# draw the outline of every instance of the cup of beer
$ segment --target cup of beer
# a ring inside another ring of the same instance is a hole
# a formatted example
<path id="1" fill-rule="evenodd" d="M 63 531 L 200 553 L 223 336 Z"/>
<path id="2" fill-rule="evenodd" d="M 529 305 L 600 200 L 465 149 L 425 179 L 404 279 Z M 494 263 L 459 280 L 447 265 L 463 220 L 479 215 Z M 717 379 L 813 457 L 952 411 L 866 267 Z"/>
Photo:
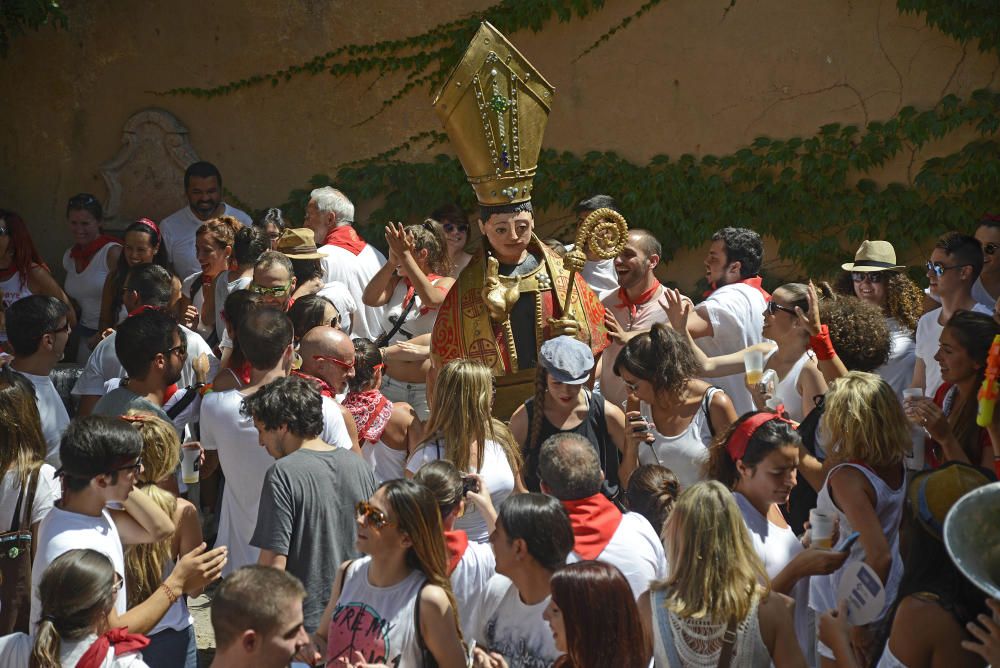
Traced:
<path id="1" fill-rule="evenodd" d="M 763 352 L 759 350 L 747 350 L 744 355 L 744 362 L 746 374 L 746 381 L 749 386 L 753 386 L 761 382 L 764 365 Z"/>
<path id="2" fill-rule="evenodd" d="M 811 547 L 826 549 L 832 549 L 833 545 L 833 538 L 835 526 L 835 515 L 831 513 L 814 508 L 809 512 L 810 534 L 810 541 Z"/>

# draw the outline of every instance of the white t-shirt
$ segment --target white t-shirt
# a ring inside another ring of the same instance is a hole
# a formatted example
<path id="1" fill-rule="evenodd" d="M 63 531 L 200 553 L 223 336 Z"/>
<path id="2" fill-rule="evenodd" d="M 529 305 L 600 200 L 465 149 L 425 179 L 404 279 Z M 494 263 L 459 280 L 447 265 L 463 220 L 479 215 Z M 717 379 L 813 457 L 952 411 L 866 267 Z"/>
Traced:
<path id="1" fill-rule="evenodd" d="M 32 638 L 25 633 L 16 633 L 0 637 L 0 666 L 20 667 L 29 665 L 33 644 Z M 80 659 L 98 637 L 92 634 L 78 641 L 61 641 L 59 661 L 63 666 L 76 666 Z M 110 646 L 103 662 L 99 664 L 99 668 L 150 668 L 143 660 L 140 652 L 132 652 L 118 656 L 115 655 L 115 648 Z"/>
<path id="2" fill-rule="evenodd" d="M 583 269 L 580 273 L 588 285 L 602 300 L 610 293 L 617 291 L 619 287 L 617 274 L 614 268 L 614 259 L 605 259 L 596 261 L 587 261 Z"/>
<path id="3" fill-rule="evenodd" d="M 756 289 L 743 283 L 734 283 L 718 288 L 695 308 L 699 316 L 711 323 L 714 335 L 696 339 L 696 343 L 708 357 L 712 357 L 737 352 L 762 341 L 763 312 L 766 307 L 764 296 Z M 737 416 L 749 411 L 755 410 L 751 395 L 745 386 L 744 373 L 706 380 L 724 389 L 734 405 Z"/>
<path id="4" fill-rule="evenodd" d="M 208 393 L 201 400 L 201 444 L 207 450 L 216 450 L 227 481 L 223 494 L 216 545 L 229 547 L 228 561 L 223 572 L 224 578 L 242 566 L 257 564 L 259 549 L 249 545 L 257 523 L 259 502 L 265 474 L 275 461 L 259 443 L 259 436 L 251 418 L 240 415 L 240 408 L 245 395 L 238 390 Z M 324 430 L 320 437 L 327 443 L 350 449 L 352 444 L 339 408 L 330 398 L 323 397 Z"/>
<path id="5" fill-rule="evenodd" d="M 60 466 L 59 448 L 62 435 L 70 420 L 64 404 L 50 377 L 20 372 L 34 384 L 43 433 L 47 445 L 46 462 L 57 468 Z"/>
<path id="6" fill-rule="evenodd" d="M 127 608 L 127 597 L 123 548 L 117 528 L 110 514 L 106 509 L 97 517 L 66 511 L 54 506 L 39 525 L 37 550 L 32 567 L 32 590 L 30 628 L 34 630 L 41 615 L 41 604 L 38 595 L 38 588 L 45 570 L 57 557 L 72 549 L 87 548 L 103 553 L 111 560 L 115 570 L 123 579 L 116 599 L 115 608 L 119 615 L 124 614 Z"/>
<path id="7" fill-rule="evenodd" d="M 616 289 L 601 300 L 607 311 L 612 314 L 625 331 L 638 331 L 647 330 L 657 323 L 664 323 L 668 321 L 666 313 L 657 303 L 663 294 L 662 285 L 650 300 L 636 307 L 636 313 L 634 319 L 628 306 L 623 305 Z M 603 361 L 600 379 L 600 392 L 609 402 L 622 409 L 627 398 L 627 392 L 623 380 L 614 373 L 614 362 L 624 346 L 612 339 L 602 356 Z"/>
<path id="8" fill-rule="evenodd" d="M 85 364 L 82 372 L 72 390 L 73 395 L 84 395 L 103 396 L 105 392 L 105 382 L 113 378 L 126 378 L 127 374 L 116 356 L 114 343 L 117 332 L 113 332 L 96 346 Z M 185 338 L 188 353 L 183 365 L 178 385 L 184 387 L 193 385 L 196 378 L 191 363 L 203 353 L 207 355 L 209 362 L 208 379 L 213 379 L 218 371 L 219 361 L 202 337 L 184 326 L 180 325 L 181 331 Z"/>
<path id="9" fill-rule="evenodd" d="M 107 257 L 109 251 L 113 248 L 122 248 L 119 243 L 110 243 L 104 245 L 96 252 L 82 272 L 77 272 L 75 260 L 69 256 L 72 248 L 65 251 L 62 262 L 66 275 L 64 286 L 65 293 L 79 304 L 81 312 L 80 326 L 94 330 L 98 329 L 101 303 L 105 281 L 108 274 Z"/>
<path id="10" fill-rule="evenodd" d="M 185 206 L 162 220 L 160 227 L 166 252 L 178 276 L 188 276 L 202 270 L 197 260 L 195 244 L 197 230 L 205 221 L 200 220 L 194 213 L 189 206 Z M 225 203 L 222 215 L 231 216 L 240 221 L 243 225 L 248 226 L 252 225 L 252 220 L 246 213 Z"/>
<path id="11" fill-rule="evenodd" d="M 339 328 L 345 332 L 349 332 L 357 336 L 359 336 L 350 329 L 357 313 L 359 301 L 356 301 L 347 285 L 340 281 L 335 280 L 327 283 L 317 294 L 328 299 L 333 303 L 341 317 Z"/>
<path id="12" fill-rule="evenodd" d="M 922 315 L 917 324 L 915 351 L 916 359 L 923 361 L 925 370 L 924 377 L 925 396 L 932 398 L 942 383 L 939 363 L 933 357 L 938 352 L 940 338 L 944 325 L 938 321 L 942 314 L 941 308 L 937 308 Z M 992 307 L 988 309 L 982 305 L 977 303 L 971 311 L 992 316 Z"/>
<path id="13" fill-rule="evenodd" d="M 890 335 L 890 353 L 887 362 L 873 372 L 878 375 L 890 385 L 902 401 L 902 392 L 911 385 L 916 357 L 916 346 L 913 333 L 892 317 L 887 317 L 886 322 Z"/>
<path id="14" fill-rule="evenodd" d="M 61 487 L 59 481 L 55 479 L 55 470 L 50 464 L 42 464 L 35 492 L 29 526 L 40 522 L 53 507 L 55 503 L 61 496 Z M 8 531 L 12 523 L 13 515 L 21 488 L 19 477 L 15 470 L 8 470 L 0 480 L 0 533 Z M 27 508 L 27 500 L 22 502 L 20 514 L 23 519 Z"/>
<path id="15" fill-rule="evenodd" d="M 487 589 L 489 581 L 495 574 L 495 557 L 491 545 L 470 541 L 461 559 L 450 576 L 450 582 L 457 602 L 461 630 L 464 638 L 470 638 L 475 631 L 473 624 L 475 613 Z"/>
<path id="16" fill-rule="evenodd" d="M 357 255 L 346 249 L 333 245 L 324 245 L 318 251 L 327 255 L 321 260 L 324 272 L 324 279 L 327 284 L 338 281 L 346 285 L 358 307 L 353 322 L 352 336 L 374 340 L 382 331 L 385 325 L 382 307 L 371 307 L 363 305 L 362 295 L 367 285 L 386 261 L 385 256 L 371 245 L 366 243 L 365 248 Z"/>
<path id="17" fill-rule="evenodd" d="M 611 539 L 596 559 L 617 567 L 627 579 L 636 599 L 648 589 L 651 581 L 664 578 L 667 574 L 666 561 L 662 543 L 650 524 L 641 514 L 629 512 L 623 515 L 622 520 Z M 576 552 L 571 552 L 567 559 L 567 563 L 576 563 L 582 559 Z"/>
<path id="18" fill-rule="evenodd" d="M 556 649 L 550 629 L 542 615 L 552 597 L 547 597 L 539 603 L 528 605 L 522 602 L 518 591 L 510 579 L 496 574 L 489 582 L 474 622 L 474 638 L 481 646 L 502 655 L 510 668 L 537 668 L 545 666 L 552 666 L 561 653 Z"/>
<path id="19" fill-rule="evenodd" d="M 469 472 L 477 473 L 482 479 L 491 497 L 493 505 L 497 507 L 513 492 L 515 481 L 512 468 L 501 445 L 492 440 L 486 440 L 480 470 L 476 471 L 470 467 Z M 489 533 L 485 520 L 476 508 L 471 504 L 467 504 L 465 515 L 455 521 L 454 528 L 468 533 L 469 540 L 482 543 L 488 541 Z M 425 464 L 445 457 L 445 448 L 443 442 L 439 448 L 436 442 L 429 442 L 414 452 L 407 464 L 406 470 L 414 474 Z"/>
<path id="20" fill-rule="evenodd" d="M 804 548 L 789 526 L 782 527 L 772 523 L 753 506 L 742 494 L 735 492 L 734 496 L 750 535 L 755 551 L 762 561 L 769 578 L 773 580 Z M 794 612 L 794 622 L 796 635 L 808 665 L 815 665 L 815 622 L 813 612 L 808 608 L 809 592 L 809 577 L 803 577 L 796 582 L 790 594 L 795 603 Z"/>

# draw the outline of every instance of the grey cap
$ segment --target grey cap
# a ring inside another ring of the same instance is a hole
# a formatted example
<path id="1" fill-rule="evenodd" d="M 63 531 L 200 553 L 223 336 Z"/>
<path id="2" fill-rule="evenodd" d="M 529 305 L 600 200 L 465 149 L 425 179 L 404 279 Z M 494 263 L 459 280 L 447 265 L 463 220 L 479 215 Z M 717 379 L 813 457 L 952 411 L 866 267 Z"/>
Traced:
<path id="1" fill-rule="evenodd" d="M 539 361 L 541 365 L 556 382 L 567 384 L 582 384 L 588 381 L 595 362 L 590 346 L 575 338 L 563 335 L 546 341 L 541 347 L 539 353 Z"/>

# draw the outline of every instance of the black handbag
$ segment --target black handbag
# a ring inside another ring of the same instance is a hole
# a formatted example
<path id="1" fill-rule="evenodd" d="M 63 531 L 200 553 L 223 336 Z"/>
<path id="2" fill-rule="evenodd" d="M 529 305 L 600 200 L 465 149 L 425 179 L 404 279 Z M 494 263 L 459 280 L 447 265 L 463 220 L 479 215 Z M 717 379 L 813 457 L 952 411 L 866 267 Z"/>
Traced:
<path id="1" fill-rule="evenodd" d="M 36 467 L 29 474 L 26 486 L 22 486 L 13 515 L 10 531 L 0 534 L 0 597 L 4 601 L 0 612 L 0 636 L 16 632 L 29 632 L 31 592 L 32 545 L 31 520 L 33 502 L 40 472 L 40 467 Z M 20 512 L 26 495 L 27 503 L 22 521 Z"/>

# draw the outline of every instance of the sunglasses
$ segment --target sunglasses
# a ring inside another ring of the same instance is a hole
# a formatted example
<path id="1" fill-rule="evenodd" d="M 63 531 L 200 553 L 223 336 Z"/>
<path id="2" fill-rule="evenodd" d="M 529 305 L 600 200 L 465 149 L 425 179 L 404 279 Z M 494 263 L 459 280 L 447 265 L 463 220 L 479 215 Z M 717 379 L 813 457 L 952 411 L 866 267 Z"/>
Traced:
<path id="1" fill-rule="evenodd" d="M 797 315 L 795 309 L 783 306 L 777 303 L 773 299 L 767 303 L 766 312 L 772 316 L 781 311 L 788 313 L 792 315 Z"/>
<path id="2" fill-rule="evenodd" d="M 959 269 L 970 265 L 968 263 L 964 264 L 945 266 L 939 263 L 926 262 L 928 263 L 926 265 L 928 272 L 933 272 L 939 279 L 948 270 L 955 269 Z"/>
<path id="3" fill-rule="evenodd" d="M 388 526 L 393 526 L 397 523 L 388 520 L 384 512 L 365 501 L 360 501 L 356 504 L 355 511 L 356 517 L 361 520 L 367 525 L 378 530 Z"/>
<path id="4" fill-rule="evenodd" d="M 184 343 L 166 350 L 162 353 L 166 358 L 173 354 L 177 354 L 178 356 L 183 358 L 187 356 L 187 347 Z"/>
<path id="5" fill-rule="evenodd" d="M 283 286 L 265 287 L 255 283 L 251 283 L 248 288 L 249 291 L 263 296 L 278 297 L 287 294 L 291 286 L 291 282 L 290 282 Z"/>
<path id="6" fill-rule="evenodd" d="M 48 331 L 45 333 L 56 334 L 72 331 L 68 321 L 62 327 Z"/>
<path id="7" fill-rule="evenodd" d="M 995 243 L 987 243 L 983 246 L 983 250 L 984 254 L 988 255 L 992 255 L 996 253 L 999 247 L 1000 249 L 1000 244 Z"/>
<path id="8" fill-rule="evenodd" d="M 470 228 L 469 224 L 463 224 L 445 223 L 443 226 L 444 231 L 449 234 L 453 233 L 457 231 L 461 233 L 468 233 Z"/>
<path id="9" fill-rule="evenodd" d="M 883 272 L 852 272 L 852 279 L 854 283 L 863 283 L 866 279 L 873 284 L 879 284 L 883 282 Z"/>
<path id="10" fill-rule="evenodd" d="M 111 469 L 108 473 L 114 473 L 124 471 L 133 471 L 136 476 L 140 475 L 143 465 L 142 456 L 140 455 L 134 463 Z"/>
<path id="11" fill-rule="evenodd" d="M 327 355 L 313 355 L 312 358 L 317 361 L 325 361 L 333 363 L 343 368 L 348 369 L 354 368 L 355 362 L 353 359 L 349 362 L 343 361 L 335 357 Z"/>

